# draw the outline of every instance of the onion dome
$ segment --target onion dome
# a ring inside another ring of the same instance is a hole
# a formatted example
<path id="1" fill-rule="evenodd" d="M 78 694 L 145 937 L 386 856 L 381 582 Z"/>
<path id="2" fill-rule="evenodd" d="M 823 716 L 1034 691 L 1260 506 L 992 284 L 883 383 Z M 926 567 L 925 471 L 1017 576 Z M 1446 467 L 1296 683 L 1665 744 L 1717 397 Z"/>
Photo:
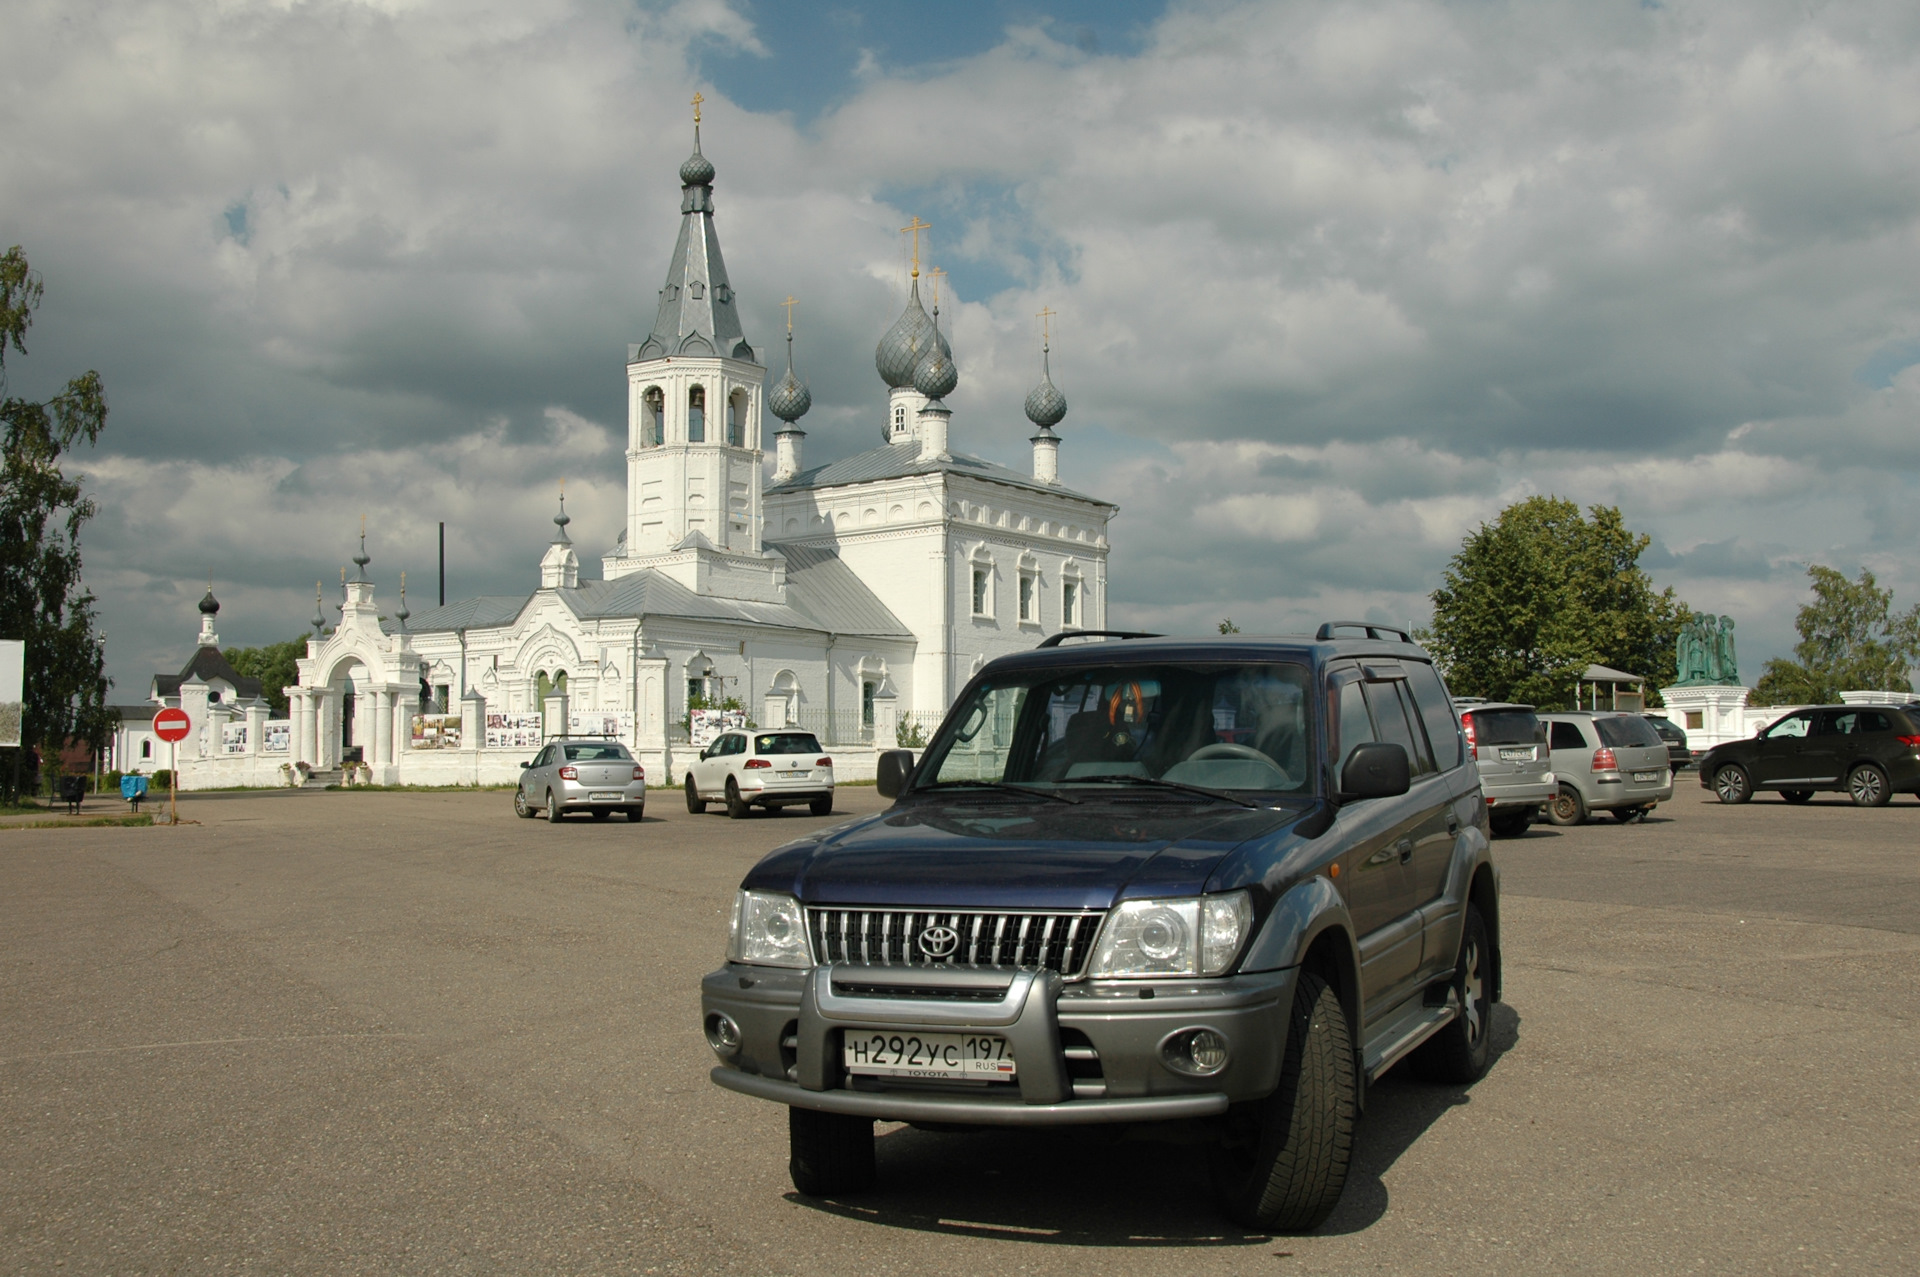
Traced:
<path id="1" fill-rule="evenodd" d="M 957 369 L 949 354 L 938 345 L 933 345 L 914 372 L 913 385 L 915 390 L 933 400 L 941 400 L 955 389 L 958 383 Z"/>
<path id="2" fill-rule="evenodd" d="M 558 529 L 554 544 L 571 544 L 566 529 L 571 520 L 564 510 L 564 491 L 559 498 L 559 513 L 552 519 Z"/>
<path id="3" fill-rule="evenodd" d="M 811 408 L 811 392 L 804 382 L 797 378 L 794 370 L 792 348 L 792 334 L 790 329 L 787 336 L 788 350 L 788 368 L 783 378 L 775 386 L 768 399 L 768 407 L 771 412 L 790 427 Z"/>
<path id="4" fill-rule="evenodd" d="M 1024 406 L 1025 415 L 1037 426 L 1044 430 L 1057 425 L 1066 415 L 1068 405 L 1064 396 L 1051 382 L 1047 351 L 1043 346 L 1043 380 L 1027 396 Z"/>
<path id="5" fill-rule="evenodd" d="M 311 623 L 317 636 L 323 634 L 325 625 L 322 604 L 322 588 L 321 583 L 316 581 L 316 613 Z"/>
<path id="6" fill-rule="evenodd" d="M 221 608 L 210 587 L 204 596 L 199 602 L 198 609 L 202 614 L 210 617 L 216 615 Z"/>
<path id="7" fill-rule="evenodd" d="M 890 387 L 898 389 L 913 385 L 916 371 L 931 344 L 938 344 L 933 322 L 924 309 L 918 293 L 918 281 L 916 277 L 912 284 L 907 305 L 902 315 L 881 339 L 876 349 L 876 368 L 884 382 Z"/>
<path id="8" fill-rule="evenodd" d="M 700 147 L 698 117 L 696 112 L 694 147 L 693 153 L 680 167 L 679 174 L 684 187 L 711 185 L 717 173 L 714 166 L 702 153 Z"/>
<path id="9" fill-rule="evenodd" d="M 363 529 L 360 534 L 360 550 L 351 560 L 357 567 L 356 580 L 365 582 L 364 572 L 366 567 L 370 562 L 370 558 L 366 552 L 365 543 L 364 520 L 363 518 Z"/>

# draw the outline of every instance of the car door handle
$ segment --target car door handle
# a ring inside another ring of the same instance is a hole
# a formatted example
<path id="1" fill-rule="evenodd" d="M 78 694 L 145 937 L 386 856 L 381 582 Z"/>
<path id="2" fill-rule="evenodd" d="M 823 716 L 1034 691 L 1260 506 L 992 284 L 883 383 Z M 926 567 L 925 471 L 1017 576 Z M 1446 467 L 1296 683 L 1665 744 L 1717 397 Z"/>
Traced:
<path id="1" fill-rule="evenodd" d="M 1458 833 L 1459 821 L 1457 814 L 1450 809 L 1447 816 L 1447 829 L 1450 836 Z"/>
<path id="2" fill-rule="evenodd" d="M 1405 864 L 1409 862 L 1413 854 L 1414 846 L 1412 839 L 1403 839 L 1396 846 L 1400 863 Z"/>

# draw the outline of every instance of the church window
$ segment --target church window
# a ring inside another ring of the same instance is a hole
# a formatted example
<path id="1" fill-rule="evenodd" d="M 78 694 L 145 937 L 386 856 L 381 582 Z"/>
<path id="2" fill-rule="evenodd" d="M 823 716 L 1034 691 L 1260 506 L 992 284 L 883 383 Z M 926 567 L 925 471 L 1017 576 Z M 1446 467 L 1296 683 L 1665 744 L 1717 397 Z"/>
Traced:
<path id="1" fill-rule="evenodd" d="M 688 285 L 690 299 L 699 300 L 704 297 L 705 287 L 703 282 L 695 280 Z"/>
<path id="2" fill-rule="evenodd" d="M 727 442 L 730 446 L 739 447 L 744 445 L 744 423 L 746 415 L 747 397 L 744 391 L 736 391 L 728 399 Z"/>
<path id="3" fill-rule="evenodd" d="M 153 743 L 151 739 L 143 739 L 141 743 L 141 755 L 142 759 L 151 759 L 153 755 Z"/>
<path id="4" fill-rule="evenodd" d="M 688 441 L 694 443 L 705 442 L 705 396 L 703 387 L 695 386 L 689 391 L 688 424 Z"/>
<path id="5" fill-rule="evenodd" d="M 664 394 L 658 387 L 651 387 L 645 391 L 642 397 L 642 432 L 641 443 L 643 447 L 656 446 L 664 442 L 663 426 L 664 408 Z"/>
<path id="6" fill-rule="evenodd" d="M 904 432 L 906 421 L 905 407 L 895 407 L 893 418 L 893 427 L 896 434 Z"/>
<path id="7" fill-rule="evenodd" d="M 976 616 L 988 615 L 989 610 L 989 595 L 991 575 L 988 567 L 984 565 L 976 565 L 972 568 L 971 587 L 972 614 Z"/>
<path id="8" fill-rule="evenodd" d="M 1036 577 L 1031 573 L 1022 573 L 1019 582 L 1019 619 L 1024 622 L 1031 622 L 1037 620 L 1035 612 Z"/>
<path id="9" fill-rule="evenodd" d="M 1062 584 L 1062 626 L 1076 626 L 1080 624 L 1080 587 L 1078 581 L 1068 580 Z"/>
<path id="10" fill-rule="evenodd" d="M 872 680 L 863 680 L 861 686 L 861 725 L 865 728 L 873 728 L 875 721 L 875 699 L 877 691 L 877 683 Z"/>

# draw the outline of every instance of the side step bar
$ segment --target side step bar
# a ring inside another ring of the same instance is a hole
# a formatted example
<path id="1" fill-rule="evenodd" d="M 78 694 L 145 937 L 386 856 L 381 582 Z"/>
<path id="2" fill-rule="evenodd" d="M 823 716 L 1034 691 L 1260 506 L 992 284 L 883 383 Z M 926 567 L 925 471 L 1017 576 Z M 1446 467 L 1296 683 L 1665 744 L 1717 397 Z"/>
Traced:
<path id="1" fill-rule="evenodd" d="M 1408 1008 L 1386 1024 L 1366 1047 L 1364 1059 L 1367 1081 L 1371 1083 L 1442 1028 L 1458 1017 L 1461 1008 L 1451 988 L 1444 1005 L 1425 1005 L 1419 1000 L 1413 1000 Z"/>

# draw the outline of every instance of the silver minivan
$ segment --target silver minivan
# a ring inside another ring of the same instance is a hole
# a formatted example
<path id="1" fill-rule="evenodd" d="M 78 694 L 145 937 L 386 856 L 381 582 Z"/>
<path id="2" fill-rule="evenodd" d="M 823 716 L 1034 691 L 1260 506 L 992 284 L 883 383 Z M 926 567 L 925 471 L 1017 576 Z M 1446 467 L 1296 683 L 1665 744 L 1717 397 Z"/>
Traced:
<path id="1" fill-rule="evenodd" d="M 1575 711 L 1541 714 L 1549 733 L 1549 755 L 1558 791 L 1546 810 L 1551 824 L 1566 826 L 1582 824 L 1593 811 L 1608 810 L 1622 823 L 1638 819 L 1674 795 L 1667 745 L 1643 716 L 1637 714 Z"/>
<path id="2" fill-rule="evenodd" d="M 1461 725 L 1476 764 L 1489 813 L 1491 832 L 1498 837 L 1519 837 L 1558 792 L 1548 755 L 1547 731 L 1530 705 L 1456 700 Z"/>

